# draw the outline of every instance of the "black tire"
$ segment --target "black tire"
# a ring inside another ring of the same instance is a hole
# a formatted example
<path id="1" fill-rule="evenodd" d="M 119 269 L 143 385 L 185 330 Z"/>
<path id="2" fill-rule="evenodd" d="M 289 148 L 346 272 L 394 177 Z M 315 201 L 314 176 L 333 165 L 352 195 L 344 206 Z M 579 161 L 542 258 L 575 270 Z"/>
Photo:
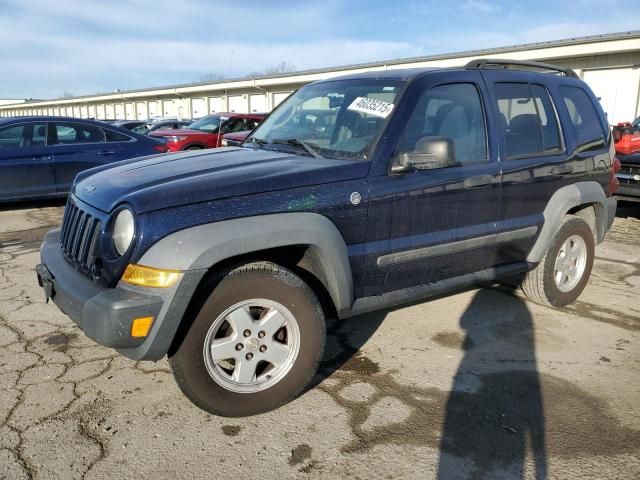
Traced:
<path id="1" fill-rule="evenodd" d="M 273 410 L 294 399 L 310 382 L 317 370 L 324 351 L 326 335 L 326 328 L 323 310 L 314 292 L 302 279 L 287 269 L 272 263 L 262 262 L 248 264 L 230 271 L 221 280 L 209 295 L 180 344 L 169 359 L 175 380 L 182 391 L 195 405 L 212 414 L 228 417 L 249 416 Z M 294 364 L 285 376 L 273 385 L 261 391 L 249 393 L 238 393 L 225 388 L 213 379 L 207 369 L 203 351 L 206 335 L 216 318 L 231 306 L 243 301 L 256 298 L 262 298 L 277 302 L 289 309 L 298 324 L 300 335 L 300 349 Z"/>
<path id="2" fill-rule="evenodd" d="M 203 149 L 203 147 L 195 145 L 193 145 L 184 149 L 184 151 L 199 150 Z"/>
<path id="3" fill-rule="evenodd" d="M 574 216 L 566 216 L 561 226 L 557 232 L 550 247 L 541 261 L 534 269 L 526 274 L 521 286 L 524 293 L 533 301 L 543 305 L 555 307 L 563 307 L 575 301 L 579 296 L 588 282 L 594 261 L 595 245 L 594 234 L 589 226 L 582 218 Z M 564 292 L 559 289 L 554 278 L 555 264 L 559 251 L 566 240 L 573 235 L 578 235 L 583 239 L 586 245 L 586 264 L 579 282 L 571 290 Z"/>

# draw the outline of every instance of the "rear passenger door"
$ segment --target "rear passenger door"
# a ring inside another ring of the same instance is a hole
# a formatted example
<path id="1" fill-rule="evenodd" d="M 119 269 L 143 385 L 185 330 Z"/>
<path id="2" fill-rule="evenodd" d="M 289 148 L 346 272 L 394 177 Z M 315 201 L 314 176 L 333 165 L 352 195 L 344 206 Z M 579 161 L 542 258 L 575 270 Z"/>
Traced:
<path id="1" fill-rule="evenodd" d="M 53 146 L 56 184 L 58 192 L 65 192 L 69 191 L 76 174 L 83 170 L 97 166 L 109 161 L 115 160 L 118 152 L 117 147 L 106 143 L 104 130 L 95 125 L 69 121 L 57 121 L 49 123 L 49 141 Z"/>
<path id="2" fill-rule="evenodd" d="M 496 253 L 497 263 L 507 263 L 525 260 L 536 239 L 544 221 L 543 212 L 551 196 L 561 187 L 572 182 L 571 175 L 581 169 L 568 156 L 559 121 L 557 106 L 554 102 L 546 85 L 535 81 L 540 77 L 524 73 L 510 72 L 506 75 L 499 72 L 485 71 L 481 73 L 487 82 L 492 104 L 499 126 L 498 131 L 502 172 L 502 193 L 497 227 L 498 239 Z"/>
<path id="3" fill-rule="evenodd" d="M 46 122 L 21 122 L 0 129 L 0 198 L 13 198 L 46 195 L 56 192 L 53 167 L 53 158 L 46 144 Z"/>

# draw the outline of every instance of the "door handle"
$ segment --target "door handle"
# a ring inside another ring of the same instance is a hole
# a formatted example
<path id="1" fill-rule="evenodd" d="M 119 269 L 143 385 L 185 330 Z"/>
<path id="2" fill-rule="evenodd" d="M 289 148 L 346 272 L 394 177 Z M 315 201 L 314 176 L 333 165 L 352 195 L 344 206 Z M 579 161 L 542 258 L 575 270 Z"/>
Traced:
<path id="1" fill-rule="evenodd" d="M 568 174 L 573 172 L 573 167 L 570 165 L 565 165 L 567 164 L 563 165 L 557 166 L 551 169 L 551 173 L 554 175 L 561 175 Z"/>
<path id="2" fill-rule="evenodd" d="M 488 186 L 492 184 L 494 176 L 490 175 L 481 175 L 477 176 L 469 177 L 464 180 L 464 184 L 465 188 L 475 188 L 479 187 Z"/>
<path id="3" fill-rule="evenodd" d="M 108 150 L 105 150 L 97 152 L 97 155 L 102 155 L 106 156 L 107 155 L 111 155 L 115 153 L 116 152 Z"/>

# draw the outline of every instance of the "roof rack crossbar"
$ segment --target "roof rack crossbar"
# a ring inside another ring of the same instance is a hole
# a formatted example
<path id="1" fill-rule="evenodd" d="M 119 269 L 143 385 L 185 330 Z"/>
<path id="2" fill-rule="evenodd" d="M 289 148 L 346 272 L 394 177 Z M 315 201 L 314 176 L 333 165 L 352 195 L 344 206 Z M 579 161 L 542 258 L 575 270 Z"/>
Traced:
<path id="1" fill-rule="evenodd" d="M 506 69 L 507 69 L 511 66 L 529 67 L 539 69 L 549 70 L 561 73 L 568 77 L 579 78 L 575 71 L 569 68 L 560 67 L 555 65 L 532 61 L 509 60 L 505 59 L 476 59 L 467 63 L 465 67 L 467 69 L 478 69 L 493 66 L 501 66 Z"/>

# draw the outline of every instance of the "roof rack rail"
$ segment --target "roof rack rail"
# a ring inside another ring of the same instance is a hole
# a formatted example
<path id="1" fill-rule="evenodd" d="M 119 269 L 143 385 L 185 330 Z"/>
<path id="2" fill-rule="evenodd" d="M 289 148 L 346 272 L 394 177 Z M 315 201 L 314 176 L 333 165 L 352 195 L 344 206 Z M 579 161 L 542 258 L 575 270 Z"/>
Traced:
<path id="1" fill-rule="evenodd" d="M 564 74 L 565 76 L 575 78 L 579 78 L 579 77 L 574 70 L 549 64 L 532 61 L 509 60 L 505 59 L 477 59 L 469 62 L 465 65 L 465 69 L 477 69 L 495 66 L 507 69 L 511 66 L 520 67 L 529 67 L 538 69 L 549 70 Z"/>

